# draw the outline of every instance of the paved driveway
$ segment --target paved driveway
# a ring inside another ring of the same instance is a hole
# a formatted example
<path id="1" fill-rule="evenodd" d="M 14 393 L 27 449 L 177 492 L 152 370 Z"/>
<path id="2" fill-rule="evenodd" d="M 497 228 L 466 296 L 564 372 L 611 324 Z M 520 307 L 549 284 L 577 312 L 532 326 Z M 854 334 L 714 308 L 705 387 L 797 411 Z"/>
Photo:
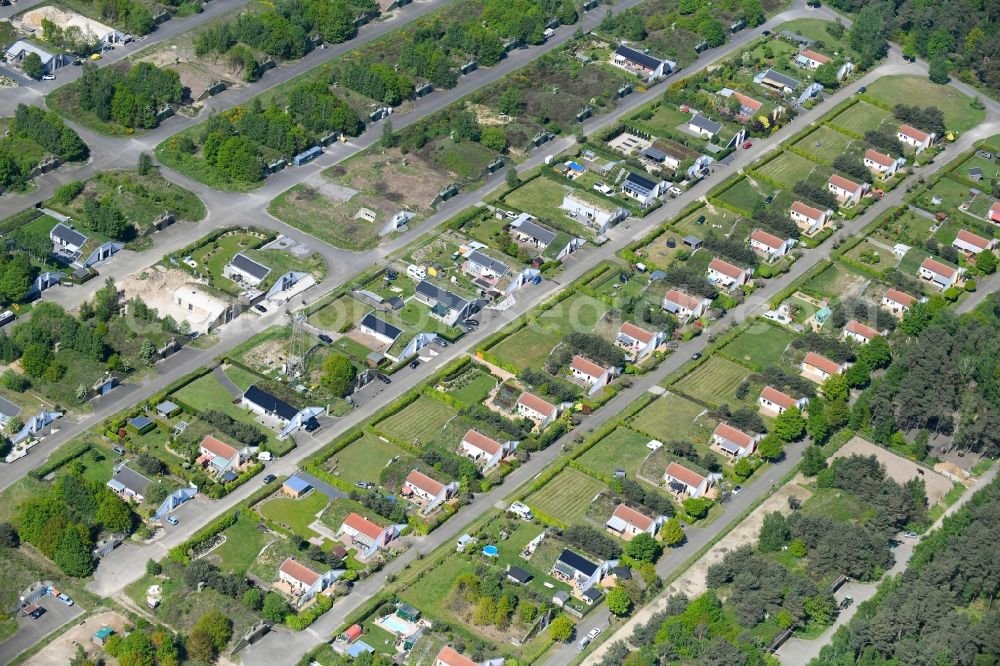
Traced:
<path id="1" fill-rule="evenodd" d="M 17 619 L 19 627 L 17 633 L 6 641 L 0 644 L 0 663 L 6 664 L 11 662 L 20 654 L 34 646 L 46 636 L 55 631 L 79 616 L 84 612 L 78 604 L 67 606 L 53 597 L 45 596 L 38 604 L 46 609 L 46 613 L 37 619 L 19 615 Z"/>

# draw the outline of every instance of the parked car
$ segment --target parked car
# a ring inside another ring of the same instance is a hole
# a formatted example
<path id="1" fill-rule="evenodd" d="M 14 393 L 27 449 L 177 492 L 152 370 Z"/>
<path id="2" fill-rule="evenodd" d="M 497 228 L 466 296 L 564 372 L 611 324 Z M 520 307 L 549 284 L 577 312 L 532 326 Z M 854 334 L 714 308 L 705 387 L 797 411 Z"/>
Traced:
<path id="1" fill-rule="evenodd" d="M 388 376 L 379 374 L 377 377 L 378 380 L 385 384 L 391 384 L 391 380 Z"/>
<path id="2" fill-rule="evenodd" d="M 95 53 L 90 56 L 91 61 L 96 61 L 102 59 L 102 55 L 98 53 Z"/>
<path id="3" fill-rule="evenodd" d="M 168 524 L 173 525 L 177 525 L 180 521 L 175 517 L 171 515 L 168 515 L 165 519 Z"/>
<path id="4" fill-rule="evenodd" d="M 477 319 L 466 319 L 464 323 L 469 326 L 474 327 L 478 327 L 480 323 Z"/>
<path id="5" fill-rule="evenodd" d="M 692 354 L 691 359 L 693 360 L 697 360 L 701 358 L 702 354 L 700 352 L 696 352 Z"/>
<path id="6" fill-rule="evenodd" d="M 591 641 L 595 639 L 601 632 L 600 628 L 595 627 L 588 632 L 587 636 Z"/>
<path id="7" fill-rule="evenodd" d="M 327 344 L 331 344 L 333 343 L 333 339 L 329 335 L 323 334 L 319 334 L 318 339 L 322 342 Z"/>
<path id="8" fill-rule="evenodd" d="M 918 535 L 914 532 L 912 531 L 908 531 L 904 533 L 904 537 L 911 539 L 916 539 Z"/>
<path id="9" fill-rule="evenodd" d="M 259 312 L 261 313 L 265 313 L 267 312 L 267 308 L 263 305 L 258 303 L 252 307 Z"/>
<path id="10" fill-rule="evenodd" d="M 744 149 L 748 149 L 752 147 L 753 145 L 752 141 L 747 140 L 742 145 L 743 150 Z"/>
<path id="11" fill-rule="evenodd" d="M 440 347 L 445 348 L 451 344 L 446 340 L 437 336 L 433 341 L 434 344 Z"/>
<path id="12" fill-rule="evenodd" d="M 866 86 L 862 86 L 858 88 L 858 93 L 863 94 L 867 91 Z"/>
<path id="13" fill-rule="evenodd" d="M 839 606 L 841 609 L 845 609 L 850 606 L 853 602 L 853 597 L 849 596 L 844 596 L 844 599 L 840 602 Z"/>
<path id="14" fill-rule="evenodd" d="M 57 598 L 67 606 L 74 606 L 74 600 L 64 593 L 57 594 Z"/>
<path id="15" fill-rule="evenodd" d="M 119 445 L 117 445 L 113 447 L 114 454 L 115 452 L 118 456 L 122 456 L 125 455 L 126 451 L 124 447 Z"/>
<path id="16" fill-rule="evenodd" d="M 766 205 L 770 205 L 772 203 L 774 199 L 773 195 L 769 195 L 765 198 L 764 202 Z"/>
<path id="17" fill-rule="evenodd" d="M 370 482 L 364 481 L 357 481 L 355 484 L 356 487 L 367 490 L 375 488 L 375 484 Z"/>
<path id="18" fill-rule="evenodd" d="M 416 359 L 410 363 L 409 366 L 412 370 L 416 368 L 420 365 L 420 361 Z"/>
<path id="19" fill-rule="evenodd" d="M 54 80 L 56 79 L 55 75 L 50 74 L 46 74 L 42 76 L 42 80 Z"/>
<path id="20" fill-rule="evenodd" d="M 32 619 L 37 619 L 43 615 L 46 611 L 45 607 L 34 605 L 34 607 L 29 606 L 25 610 Z"/>
<path id="21" fill-rule="evenodd" d="M 742 488 L 739 484 L 732 489 L 732 493 L 733 495 L 737 495 L 741 493 L 742 492 Z"/>
<path id="22" fill-rule="evenodd" d="M 269 484 L 276 480 L 276 475 L 272 474 L 267 474 L 263 479 L 263 483 L 265 484 Z"/>

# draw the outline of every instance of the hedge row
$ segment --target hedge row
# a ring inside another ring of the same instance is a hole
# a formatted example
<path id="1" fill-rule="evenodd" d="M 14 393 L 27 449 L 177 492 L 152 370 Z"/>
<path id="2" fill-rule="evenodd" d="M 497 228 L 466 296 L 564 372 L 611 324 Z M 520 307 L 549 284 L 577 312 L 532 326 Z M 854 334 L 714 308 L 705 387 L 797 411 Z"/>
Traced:
<path id="1" fill-rule="evenodd" d="M 28 475 L 40 481 L 46 476 L 66 464 L 78 458 L 88 452 L 93 447 L 93 443 L 89 439 L 69 447 L 56 458 L 50 458 L 41 465 L 31 470 Z"/>
<path id="2" fill-rule="evenodd" d="M 186 541 L 170 550 L 167 555 L 176 562 L 186 565 L 191 563 L 189 552 L 208 541 L 235 523 L 240 515 L 237 509 L 226 514 L 199 530 Z"/>

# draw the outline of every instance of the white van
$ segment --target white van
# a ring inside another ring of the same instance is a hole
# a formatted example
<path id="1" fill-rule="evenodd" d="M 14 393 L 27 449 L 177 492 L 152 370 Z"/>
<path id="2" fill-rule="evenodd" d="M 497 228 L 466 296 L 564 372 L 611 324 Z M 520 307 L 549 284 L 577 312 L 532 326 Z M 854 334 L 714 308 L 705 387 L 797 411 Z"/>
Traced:
<path id="1" fill-rule="evenodd" d="M 427 275 L 426 269 L 422 266 L 410 264 L 407 268 L 407 275 L 416 280 L 424 280 Z"/>
<path id="2" fill-rule="evenodd" d="M 528 506 L 518 501 L 514 501 L 510 506 L 508 510 L 524 520 L 533 520 L 533 514 Z"/>

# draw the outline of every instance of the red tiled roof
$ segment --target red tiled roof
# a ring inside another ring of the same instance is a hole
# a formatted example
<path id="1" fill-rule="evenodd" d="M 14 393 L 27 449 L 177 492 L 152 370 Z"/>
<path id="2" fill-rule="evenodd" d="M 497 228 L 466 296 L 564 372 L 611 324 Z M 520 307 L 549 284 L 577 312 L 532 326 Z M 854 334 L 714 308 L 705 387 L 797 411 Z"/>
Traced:
<path id="1" fill-rule="evenodd" d="M 316 572 L 292 558 L 288 556 L 279 567 L 279 571 L 302 583 L 308 587 L 313 585 L 320 577 L 320 574 Z"/>
<path id="2" fill-rule="evenodd" d="M 575 355 L 572 360 L 570 367 L 596 380 L 600 378 L 605 373 L 605 369 L 599 365 L 579 355 Z"/>
<path id="3" fill-rule="evenodd" d="M 928 257 L 922 262 L 921 267 L 932 272 L 949 278 L 954 276 L 957 270 L 933 259 Z"/>
<path id="4" fill-rule="evenodd" d="M 836 187 L 853 193 L 859 189 L 860 185 L 848 179 L 833 173 L 830 177 L 828 182 Z"/>
<path id="5" fill-rule="evenodd" d="M 865 158 L 876 163 L 886 167 L 891 167 L 895 162 L 895 160 L 889 156 L 881 153 L 872 149 L 868 149 L 865 154 Z"/>
<path id="6" fill-rule="evenodd" d="M 356 513 L 352 512 L 344 518 L 343 525 L 348 527 L 374 540 L 378 538 L 382 534 L 383 529 L 373 522 Z"/>
<path id="7" fill-rule="evenodd" d="M 801 55 L 807 58 L 820 63 L 825 64 L 831 61 L 832 58 L 808 49 L 801 51 Z"/>
<path id="8" fill-rule="evenodd" d="M 666 293 L 665 298 L 667 300 L 682 306 L 690 310 L 694 310 L 700 303 L 699 299 L 676 289 L 671 289 Z"/>
<path id="9" fill-rule="evenodd" d="M 889 299 L 906 307 L 910 307 L 917 299 L 913 296 L 899 290 L 890 287 L 886 292 L 885 296 Z"/>
<path id="10" fill-rule="evenodd" d="M 653 519 L 623 504 L 619 504 L 614 511 L 613 516 L 619 518 L 643 531 L 648 530 L 654 523 Z"/>
<path id="11" fill-rule="evenodd" d="M 620 327 L 619 332 L 645 344 L 652 340 L 654 336 L 654 334 L 640 327 L 628 322 L 624 322 Z"/>
<path id="12" fill-rule="evenodd" d="M 812 366 L 823 372 L 833 375 L 839 373 L 841 369 L 841 365 L 826 357 L 813 352 L 808 352 L 804 360 L 805 364 Z"/>
<path id="13" fill-rule="evenodd" d="M 691 470 L 676 462 L 670 462 L 665 470 L 665 474 L 691 487 L 696 488 L 704 481 L 705 477 Z"/>
<path id="14" fill-rule="evenodd" d="M 898 133 L 911 138 L 917 141 L 922 142 L 929 138 L 929 134 L 915 128 L 907 124 L 901 124 L 898 129 Z"/>
<path id="15" fill-rule="evenodd" d="M 363 633 L 362 628 L 358 624 L 354 624 L 346 630 L 345 629 L 344 635 L 350 643 L 360 638 Z"/>
<path id="16" fill-rule="evenodd" d="M 774 404 L 787 409 L 797 406 L 796 401 L 790 396 L 772 387 L 768 386 L 763 389 L 761 396 L 766 400 Z"/>
<path id="17" fill-rule="evenodd" d="M 751 110 L 755 112 L 761 108 L 762 102 L 756 100 L 748 96 L 738 92 L 734 92 L 731 96 L 739 101 L 741 105 L 751 109 Z"/>
<path id="18" fill-rule="evenodd" d="M 421 490 L 428 494 L 436 496 L 444 489 L 444 485 L 432 478 L 424 474 L 417 470 L 412 470 L 405 479 L 405 483 Z"/>
<path id="19" fill-rule="evenodd" d="M 209 435 L 204 438 L 200 444 L 200 448 L 204 449 L 213 455 L 228 460 L 232 459 L 239 452 L 235 448 Z"/>
<path id="20" fill-rule="evenodd" d="M 956 239 L 961 240 L 967 243 L 975 246 L 983 250 L 987 249 L 991 245 L 989 240 L 969 231 L 965 229 L 961 229 L 958 233 Z"/>
<path id="21" fill-rule="evenodd" d="M 995 202 L 991 207 L 989 212 L 992 220 L 1000 220 L 1000 202 Z"/>
<path id="22" fill-rule="evenodd" d="M 714 257 L 709 264 L 709 269 L 713 270 L 734 279 L 740 278 L 744 271 L 738 267 L 723 260 Z"/>
<path id="23" fill-rule="evenodd" d="M 799 201 L 795 201 L 791 206 L 791 210 L 814 220 L 819 220 L 824 216 L 824 212 L 821 210 L 807 205 Z"/>
<path id="24" fill-rule="evenodd" d="M 774 235 L 758 229 L 751 232 L 751 240 L 761 243 L 774 250 L 776 250 L 781 247 L 784 242 L 782 239 Z"/>
<path id="25" fill-rule="evenodd" d="M 532 410 L 545 415 L 550 414 L 556 407 L 545 400 L 526 391 L 523 391 L 518 400 L 518 403 Z"/>
<path id="26" fill-rule="evenodd" d="M 845 327 L 848 332 L 859 335 L 869 340 L 873 339 L 879 335 L 878 331 L 877 331 L 871 327 L 854 320 L 850 320 Z"/>
<path id="27" fill-rule="evenodd" d="M 439 652 L 436 657 L 436 662 L 448 666 L 479 666 L 475 661 L 459 653 L 453 648 L 449 646 L 444 646 Z"/>
<path id="28" fill-rule="evenodd" d="M 470 429 L 463 438 L 463 442 L 467 443 L 486 452 L 492 456 L 501 450 L 502 446 L 499 442 L 485 435 L 474 429 Z"/>
<path id="29" fill-rule="evenodd" d="M 725 423 L 720 423 L 716 428 L 713 434 L 721 438 L 738 445 L 742 448 L 745 448 L 753 443 L 753 437 L 746 433 Z"/>

